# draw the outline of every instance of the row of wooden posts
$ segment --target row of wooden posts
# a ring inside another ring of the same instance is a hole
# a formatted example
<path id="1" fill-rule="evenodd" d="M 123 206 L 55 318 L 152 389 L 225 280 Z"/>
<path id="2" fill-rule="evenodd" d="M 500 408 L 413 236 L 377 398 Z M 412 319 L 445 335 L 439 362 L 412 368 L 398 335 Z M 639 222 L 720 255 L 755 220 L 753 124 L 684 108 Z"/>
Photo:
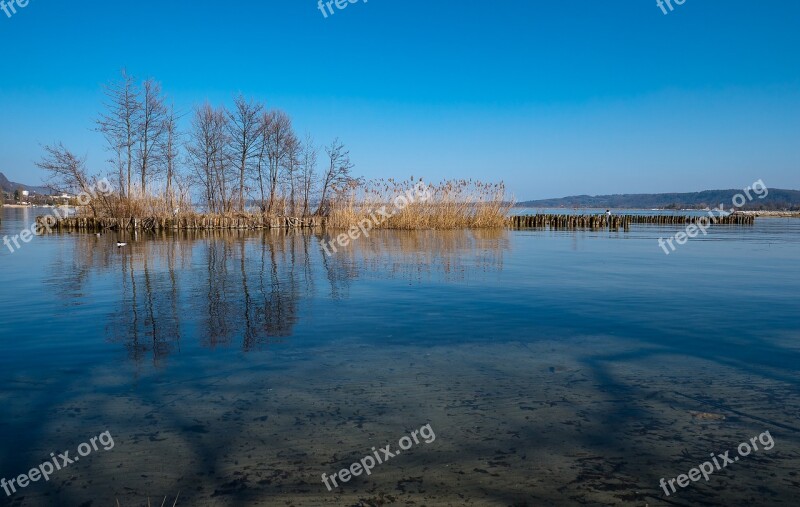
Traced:
<path id="1" fill-rule="evenodd" d="M 509 226 L 514 229 L 533 228 L 570 229 L 629 229 L 631 224 L 676 225 L 705 223 L 703 224 L 728 225 L 754 225 L 755 218 L 750 215 L 705 216 L 669 215 L 586 215 L 542 214 L 537 215 L 513 216 L 509 218 Z"/>
<path id="2" fill-rule="evenodd" d="M 232 230 L 298 228 L 310 228 L 325 227 L 325 217 L 296 218 L 290 217 L 266 217 L 262 215 L 232 216 L 199 215 L 201 216 L 166 218 L 125 218 L 121 219 L 113 218 L 78 217 L 57 218 L 52 216 L 38 216 L 35 221 L 41 226 L 53 230 L 99 232 L 106 230 L 158 231 L 179 230 Z"/>
<path id="3" fill-rule="evenodd" d="M 76 217 L 57 218 L 52 215 L 38 216 L 35 221 L 43 228 L 54 230 L 98 232 L 108 230 L 160 231 L 177 230 L 234 230 L 312 228 L 325 227 L 325 217 L 296 218 L 288 217 L 267 218 L 261 215 L 234 216 L 230 217 L 209 215 L 169 218 L 110 218 Z M 753 225 L 755 219 L 752 215 L 706 216 L 660 215 L 572 215 L 543 214 L 508 217 L 507 226 L 513 229 L 536 228 L 569 229 L 627 229 L 633 224 L 674 225 L 704 223 L 730 225 Z"/>

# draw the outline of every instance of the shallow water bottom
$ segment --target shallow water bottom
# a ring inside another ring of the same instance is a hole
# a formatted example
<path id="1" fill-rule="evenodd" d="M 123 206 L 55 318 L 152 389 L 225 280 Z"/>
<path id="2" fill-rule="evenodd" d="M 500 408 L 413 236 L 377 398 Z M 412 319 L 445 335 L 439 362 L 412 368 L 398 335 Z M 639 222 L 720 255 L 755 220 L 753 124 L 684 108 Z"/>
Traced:
<path id="1" fill-rule="evenodd" d="M 113 429 L 114 449 L 97 452 L 54 474 L 47 485 L 38 484 L 12 497 L 14 505 L 145 505 L 148 497 L 158 506 L 163 496 L 181 496 L 178 505 L 221 506 L 264 505 L 791 505 L 798 490 L 799 447 L 796 427 L 800 394 L 788 383 L 742 374 L 740 370 L 653 349 L 641 355 L 642 346 L 603 336 L 583 336 L 564 341 L 556 338 L 525 342 L 436 346 L 378 346 L 343 342 L 320 345 L 299 354 L 278 349 L 256 356 L 236 356 L 235 367 L 221 371 L 219 357 L 206 364 L 198 357 L 173 366 L 168 377 L 156 371 L 141 374 L 133 384 L 128 370 L 97 368 L 75 375 L 75 383 L 64 385 L 65 371 L 54 370 L 52 380 L 18 375 L 3 394 L 7 425 L 22 424 L 33 406 L 46 406 L 52 417 L 26 436 L 41 442 L 63 442 L 68 449 L 105 430 Z M 711 453 L 722 453 L 768 430 L 776 443 L 771 450 L 760 450 L 667 497 L 659 486 L 659 478 L 673 478 L 708 460 Z M 329 493 L 321 480 L 389 443 L 396 450 L 398 438 L 430 423 L 436 440 L 416 445 Z M 26 441 L 27 456 L 46 456 L 55 449 L 32 446 Z"/>

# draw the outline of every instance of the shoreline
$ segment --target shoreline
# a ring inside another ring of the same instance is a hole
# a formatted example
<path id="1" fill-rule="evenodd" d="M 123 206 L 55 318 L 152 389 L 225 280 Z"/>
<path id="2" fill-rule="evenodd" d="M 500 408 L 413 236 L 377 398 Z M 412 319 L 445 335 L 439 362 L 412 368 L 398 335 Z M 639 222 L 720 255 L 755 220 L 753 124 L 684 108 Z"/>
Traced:
<path id="1" fill-rule="evenodd" d="M 57 209 L 63 209 L 65 208 L 72 209 L 76 208 L 74 206 L 56 205 L 57 206 L 49 205 L 28 205 L 6 204 L 2 204 L 2 208 L 22 209 L 26 208 Z"/>

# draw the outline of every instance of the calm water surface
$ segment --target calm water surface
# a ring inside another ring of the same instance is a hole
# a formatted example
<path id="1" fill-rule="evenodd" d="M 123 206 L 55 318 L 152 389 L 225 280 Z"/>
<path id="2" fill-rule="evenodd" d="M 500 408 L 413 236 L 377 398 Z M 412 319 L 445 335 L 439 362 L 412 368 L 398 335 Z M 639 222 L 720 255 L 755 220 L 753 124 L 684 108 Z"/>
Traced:
<path id="1" fill-rule="evenodd" d="M 656 241 L 681 229 L 635 226 L 629 231 L 469 231 L 377 232 L 329 258 L 320 249 L 321 234 L 273 232 L 188 233 L 132 236 L 65 234 L 37 237 L 15 253 L 0 247 L 0 402 L 0 477 L 14 478 L 49 459 L 108 430 L 114 440 L 114 449 L 97 451 L 8 497 L 0 489 L 0 505 L 146 505 L 147 498 L 181 495 L 180 505 L 793 505 L 800 490 L 800 316 L 800 219 L 759 219 L 754 227 L 719 226 L 667 257 Z M 768 430 L 775 443 L 666 497 L 658 481 L 687 473 L 703 462 Z M 329 476 L 428 423 L 436 440 L 421 443 L 329 492 L 320 477 Z M 36 210 L 3 209 L 0 235 L 14 235 L 31 224 Z"/>

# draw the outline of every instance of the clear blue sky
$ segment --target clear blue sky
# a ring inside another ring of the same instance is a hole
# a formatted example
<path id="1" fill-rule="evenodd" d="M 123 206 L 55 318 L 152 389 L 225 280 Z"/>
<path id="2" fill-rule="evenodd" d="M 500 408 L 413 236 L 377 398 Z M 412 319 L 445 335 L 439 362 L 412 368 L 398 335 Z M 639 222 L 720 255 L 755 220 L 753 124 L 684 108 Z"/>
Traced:
<path id="1" fill-rule="evenodd" d="M 321 143 L 339 135 L 351 150 L 357 173 L 369 177 L 423 175 L 429 179 L 469 177 L 505 181 L 519 200 L 577 194 L 688 191 L 716 188 L 743 188 L 761 177 L 768 186 L 800 189 L 800 2 L 789 0 L 689 0 L 665 16 L 652 0 L 506 0 L 494 2 L 471 0 L 362 0 L 324 19 L 314 0 L 210 1 L 32 1 L 10 18 L 0 13 L 0 170 L 12 180 L 35 184 L 43 178 L 33 163 L 40 155 L 39 144 L 60 140 L 88 158 L 92 167 L 105 170 L 102 140 L 90 130 L 103 99 L 101 85 L 117 76 L 123 66 L 138 77 L 156 77 L 182 112 L 207 99 L 219 105 L 240 91 L 290 113 L 300 134 L 308 131 Z"/>

